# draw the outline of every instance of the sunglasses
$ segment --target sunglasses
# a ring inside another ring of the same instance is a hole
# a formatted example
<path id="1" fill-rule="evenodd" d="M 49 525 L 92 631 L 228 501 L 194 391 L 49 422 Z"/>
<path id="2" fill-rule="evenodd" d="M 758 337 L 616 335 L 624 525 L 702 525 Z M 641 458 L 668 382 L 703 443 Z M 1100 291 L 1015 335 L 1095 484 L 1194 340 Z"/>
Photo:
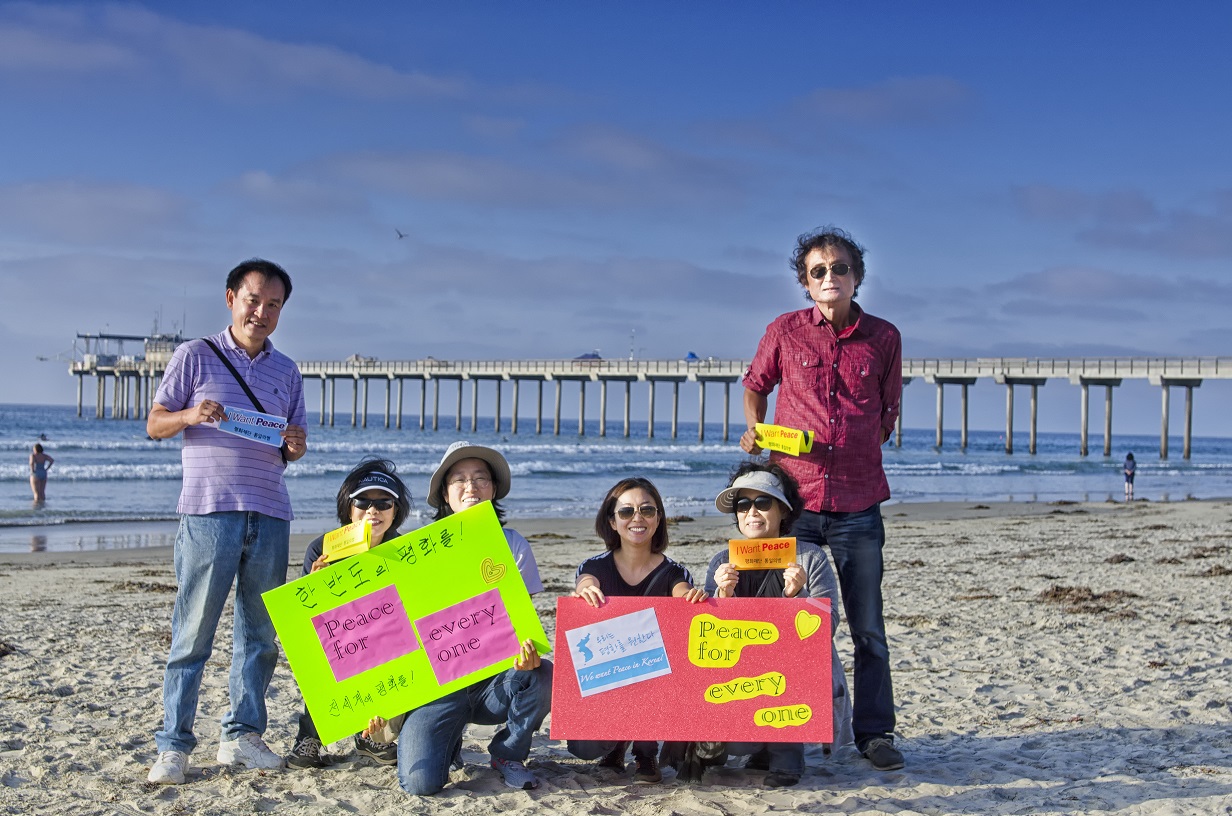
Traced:
<path id="1" fill-rule="evenodd" d="M 378 511 L 387 511 L 394 507 L 394 500 L 390 499 L 375 499 L 355 498 L 352 501 L 355 508 L 362 511 L 366 511 L 370 508 L 374 508 Z"/>
<path id="2" fill-rule="evenodd" d="M 810 269 L 808 273 L 814 280 L 823 280 L 828 270 L 832 277 L 846 277 L 851 271 L 851 265 L 844 263 L 835 263 L 828 267 L 824 264 L 819 264 Z"/>
<path id="3" fill-rule="evenodd" d="M 754 498 L 742 497 L 737 498 L 734 503 L 734 509 L 737 514 L 746 514 L 754 507 L 760 512 L 765 513 L 769 511 L 773 508 L 776 501 L 773 497 L 766 495 L 760 495 Z"/>
<path id="4" fill-rule="evenodd" d="M 656 517 L 658 513 L 658 508 L 653 504 L 645 504 L 638 507 L 626 506 L 618 508 L 614 511 L 614 515 L 623 520 L 629 520 L 633 518 L 635 514 L 639 515 L 645 519 L 652 519 Z"/>

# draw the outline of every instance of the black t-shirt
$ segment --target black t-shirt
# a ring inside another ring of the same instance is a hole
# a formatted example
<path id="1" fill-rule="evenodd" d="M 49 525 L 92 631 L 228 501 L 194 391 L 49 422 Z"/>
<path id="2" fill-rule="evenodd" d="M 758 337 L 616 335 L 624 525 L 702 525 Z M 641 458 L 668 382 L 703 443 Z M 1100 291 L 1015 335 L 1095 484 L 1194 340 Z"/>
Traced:
<path id="1" fill-rule="evenodd" d="M 580 565 L 575 576 L 575 581 L 585 574 L 595 577 L 599 583 L 599 588 L 605 596 L 638 596 L 671 597 L 674 585 L 683 582 L 693 585 L 693 580 L 688 570 L 682 565 L 667 557 L 637 585 L 630 585 L 621 577 L 614 560 L 614 553 L 610 551 L 590 558 Z"/>

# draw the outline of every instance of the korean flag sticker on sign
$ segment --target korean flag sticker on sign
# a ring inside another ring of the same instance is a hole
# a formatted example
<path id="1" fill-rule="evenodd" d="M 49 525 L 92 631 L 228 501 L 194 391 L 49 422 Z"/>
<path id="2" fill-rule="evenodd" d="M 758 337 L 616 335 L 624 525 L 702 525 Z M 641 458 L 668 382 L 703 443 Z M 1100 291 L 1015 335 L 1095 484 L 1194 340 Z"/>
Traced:
<path id="1" fill-rule="evenodd" d="M 566 636 L 582 697 L 629 685 L 672 673 L 655 610 L 650 608 L 567 631 Z"/>

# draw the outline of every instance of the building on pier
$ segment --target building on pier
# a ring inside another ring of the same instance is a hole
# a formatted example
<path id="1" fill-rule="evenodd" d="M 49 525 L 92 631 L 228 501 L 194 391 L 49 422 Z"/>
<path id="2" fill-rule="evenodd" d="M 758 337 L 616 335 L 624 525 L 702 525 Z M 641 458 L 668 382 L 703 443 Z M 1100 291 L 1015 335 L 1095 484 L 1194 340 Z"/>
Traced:
<path id="1" fill-rule="evenodd" d="M 83 416 L 84 378 L 92 375 L 96 380 L 96 399 L 95 416 L 100 419 L 106 417 L 106 384 L 109 377 L 112 381 L 112 418 L 142 419 L 148 416 L 157 384 L 176 347 L 186 340 L 180 334 L 125 335 L 101 333 L 95 334 L 77 333 L 76 340 L 84 343 L 78 359 L 77 342 L 74 343 L 74 360 L 70 361 L 69 373 L 77 377 L 77 416 Z M 140 353 L 126 353 L 125 343 L 130 350 L 134 344 L 142 344 Z"/>

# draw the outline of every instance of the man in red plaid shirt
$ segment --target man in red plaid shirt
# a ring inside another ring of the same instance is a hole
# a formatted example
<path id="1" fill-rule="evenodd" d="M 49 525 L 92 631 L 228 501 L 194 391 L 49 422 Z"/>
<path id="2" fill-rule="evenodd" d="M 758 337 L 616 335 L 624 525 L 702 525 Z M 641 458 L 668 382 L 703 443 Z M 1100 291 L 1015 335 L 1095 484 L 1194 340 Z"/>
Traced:
<path id="1" fill-rule="evenodd" d="M 739 444 L 750 455 L 761 451 L 753 425 L 765 421 L 769 395 L 778 387 L 774 424 L 813 432 L 812 450 L 797 457 L 770 453 L 797 480 L 806 509 L 792 529 L 798 540 L 829 548 L 838 575 L 843 604 L 854 646 L 853 725 L 858 750 L 879 770 L 901 769 L 904 757 L 894 745 L 895 711 L 881 594 L 885 534 L 879 504 L 891 496 L 881 461 L 881 445 L 891 436 L 899 411 L 902 386 L 900 333 L 891 323 L 864 312 L 853 300 L 865 274 L 864 251 L 847 233 L 832 227 L 800 236 L 791 263 L 812 307 L 778 316 L 768 327 L 744 379 L 744 412 L 748 427 Z"/>

